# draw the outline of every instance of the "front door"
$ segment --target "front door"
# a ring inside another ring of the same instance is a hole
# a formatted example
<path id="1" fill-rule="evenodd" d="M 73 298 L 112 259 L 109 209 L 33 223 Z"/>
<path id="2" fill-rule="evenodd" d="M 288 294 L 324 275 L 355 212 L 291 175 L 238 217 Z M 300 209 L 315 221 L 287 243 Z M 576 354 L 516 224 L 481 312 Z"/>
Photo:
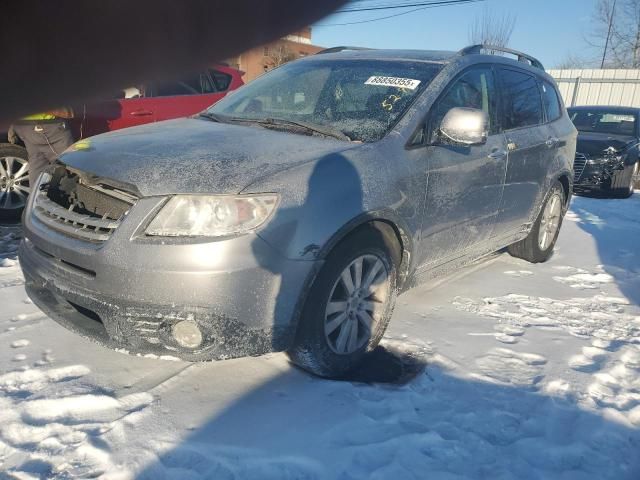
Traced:
<path id="1" fill-rule="evenodd" d="M 431 145 L 425 148 L 429 172 L 421 242 L 422 264 L 430 265 L 440 263 L 450 257 L 460 255 L 487 240 L 491 236 L 501 198 L 507 159 L 506 141 L 498 123 L 494 72 L 490 66 L 476 66 L 462 73 L 437 101 L 431 110 L 427 135 Z M 439 127 L 446 113 L 454 107 L 464 107 L 484 110 L 490 117 L 490 130 L 486 144 L 469 146 L 447 144 L 440 140 Z"/>

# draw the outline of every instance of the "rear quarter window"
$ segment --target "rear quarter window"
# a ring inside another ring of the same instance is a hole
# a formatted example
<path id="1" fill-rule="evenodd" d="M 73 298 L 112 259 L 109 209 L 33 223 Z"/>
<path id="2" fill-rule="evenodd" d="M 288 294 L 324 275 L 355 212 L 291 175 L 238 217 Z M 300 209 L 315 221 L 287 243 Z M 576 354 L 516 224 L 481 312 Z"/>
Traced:
<path id="1" fill-rule="evenodd" d="M 503 126 L 505 130 L 510 130 L 530 126 L 539 125 L 543 123 L 543 111 L 541 93 L 536 78 L 532 75 L 519 71 L 507 69 L 500 69 L 499 72 L 502 90 L 503 108 Z"/>
<path id="2" fill-rule="evenodd" d="M 549 82 L 545 80 L 541 81 L 542 97 L 547 116 L 547 121 L 551 122 L 556 120 L 562 116 L 562 110 L 559 98 L 555 87 Z"/>
<path id="3" fill-rule="evenodd" d="M 210 69 L 209 72 L 213 81 L 216 92 L 222 92 L 228 90 L 232 80 L 232 76 L 214 69 Z"/>

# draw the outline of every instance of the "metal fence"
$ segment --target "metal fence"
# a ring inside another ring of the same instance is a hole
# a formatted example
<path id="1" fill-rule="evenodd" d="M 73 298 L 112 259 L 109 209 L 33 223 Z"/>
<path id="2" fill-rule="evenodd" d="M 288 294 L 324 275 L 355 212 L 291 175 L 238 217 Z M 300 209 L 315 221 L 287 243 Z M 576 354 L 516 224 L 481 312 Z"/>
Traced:
<path id="1" fill-rule="evenodd" d="M 556 80 L 563 98 L 567 106 L 592 105 L 605 105 L 635 107 L 640 107 L 640 70 L 634 69 L 567 69 L 563 70 L 548 70 L 549 74 Z"/>

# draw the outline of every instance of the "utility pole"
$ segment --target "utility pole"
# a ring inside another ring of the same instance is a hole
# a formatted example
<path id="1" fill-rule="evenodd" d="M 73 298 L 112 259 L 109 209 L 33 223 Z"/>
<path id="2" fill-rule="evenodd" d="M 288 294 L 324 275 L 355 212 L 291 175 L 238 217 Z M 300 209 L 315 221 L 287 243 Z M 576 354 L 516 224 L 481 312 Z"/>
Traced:
<path id="1" fill-rule="evenodd" d="M 612 28 L 614 20 L 615 10 L 617 0 L 614 0 L 611 12 L 609 19 L 608 31 L 601 64 L 601 69 L 603 69 L 605 64 L 606 56 L 611 35 Z"/>

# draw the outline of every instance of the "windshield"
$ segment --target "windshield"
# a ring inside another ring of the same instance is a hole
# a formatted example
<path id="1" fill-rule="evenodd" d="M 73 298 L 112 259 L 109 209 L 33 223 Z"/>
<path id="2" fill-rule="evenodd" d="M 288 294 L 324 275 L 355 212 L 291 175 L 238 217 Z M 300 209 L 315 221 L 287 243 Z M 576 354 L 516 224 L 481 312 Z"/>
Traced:
<path id="1" fill-rule="evenodd" d="M 609 112 L 601 110 L 569 110 L 570 117 L 577 129 L 582 132 L 591 132 L 631 136 L 635 135 L 636 129 L 636 115 L 632 112 Z"/>
<path id="2" fill-rule="evenodd" d="M 352 140 L 371 142 L 378 140 L 398 121 L 412 102 L 424 89 L 441 69 L 441 65 L 420 62 L 398 61 L 344 60 L 339 61 L 315 60 L 289 63 L 260 77 L 219 102 L 207 111 L 221 118 L 251 120 L 267 120 L 298 122 L 328 128 L 346 135 Z"/>

